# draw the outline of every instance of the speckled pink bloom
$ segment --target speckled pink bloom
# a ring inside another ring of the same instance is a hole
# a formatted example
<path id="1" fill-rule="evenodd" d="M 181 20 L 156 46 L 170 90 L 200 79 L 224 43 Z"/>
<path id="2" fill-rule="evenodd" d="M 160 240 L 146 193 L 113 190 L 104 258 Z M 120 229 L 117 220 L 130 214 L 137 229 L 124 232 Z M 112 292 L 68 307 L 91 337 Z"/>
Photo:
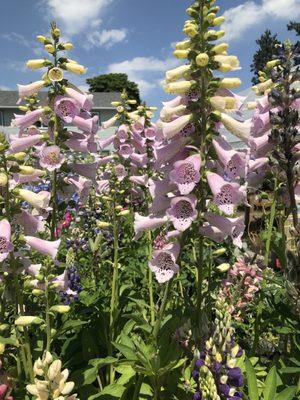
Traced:
<path id="1" fill-rule="evenodd" d="M 172 183 L 176 184 L 181 194 L 184 195 L 191 193 L 195 186 L 200 180 L 200 173 L 201 159 L 200 155 L 196 154 L 182 160 L 178 161 L 174 163 L 174 169 L 170 172 L 169 176 Z"/>
<path id="2" fill-rule="evenodd" d="M 222 177 L 215 173 L 209 172 L 207 175 L 208 183 L 214 196 L 214 202 L 218 207 L 221 211 L 227 214 L 232 214 L 236 206 L 245 200 L 245 193 L 241 189 L 240 185 L 238 183 L 225 181 Z"/>
<path id="3" fill-rule="evenodd" d="M 155 274 L 156 279 L 159 283 L 163 283 L 169 281 L 179 270 L 179 266 L 175 263 L 178 257 L 180 252 L 180 247 L 176 242 L 171 244 L 167 244 L 163 249 L 154 251 L 152 260 L 149 263 L 149 267 Z"/>
<path id="4" fill-rule="evenodd" d="M 172 222 L 175 229 L 179 231 L 183 231 L 190 227 L 192 223 L 197 217 L 198 214 L 196 208 L 197 200 L 196 196 L 192 195 L 188 195 L 186 196 L 176 197 L 172 198 L 170 204 L 170 208 L 166 212 L 167 216 Z"/>
<path id="5" fill-rule="evenodd" d="M 41 166 L 49 171 L 53 171 L 60 168 L 64 162 L 65 161 L 65 157 L 61 154 L 60 149 L 58 146 L 53 145 L 53 146 L 44 147 L 41 151 L 39 155 L 39 162 Z"/>
<path id="6" fill-rule="evenodd" d="M 57 115 L 67 123 L 71 123 L 76 115 L 78 115 L 80 111 L 80 107 L 78 103 L 73 99 L 69 97 L 59 96 L 58 95 L 55 99 L 54 104 L 54 110 L 56 114 Z"/>
<path id="7" fill-rule="evenodd" d="M 8 257 L 9 253 L 13 251 L 13 245 L 10 240 L 11 240 L 11 228 L 10 224 L 7 219 L 4 219 L 0 221 L 0 262 L 2 262 Z"/>

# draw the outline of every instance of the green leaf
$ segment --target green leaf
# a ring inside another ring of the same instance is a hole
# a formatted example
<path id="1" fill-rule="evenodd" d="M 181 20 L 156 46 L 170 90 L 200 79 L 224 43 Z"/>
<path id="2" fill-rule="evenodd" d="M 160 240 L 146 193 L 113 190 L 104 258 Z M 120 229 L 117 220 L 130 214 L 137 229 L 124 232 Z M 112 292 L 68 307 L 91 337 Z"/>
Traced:
<path id="1" fill-rule="evenodd" d="M 258 391 L 257 381 L 254 368 L 253 367 L 249 359 L 246 359 L 245 362 L 246 370 L 247 382 L 249 394 L 249 399 L 252 400 L 259 400 L 259 396 Z"/>
<path id="2" fill-rule="evenodd" d="M 300 367 L 288 367 L 281 369 L 281 371 L 280 372 L 284 374 L 288 374 L 299 373 L 300 371 Z"/>
<path id="3" fill-rule="evenodd" d="M 89 364 L 93 366 L 98 368 L 98 369 L 106 365 L 109 365 L 114 363 L 118 361 L 118 359 L 113 357 L 106 357 L 104 358 L 96 358 L 89 361 Z"/>
<path id="4" fill-rule="evenodd" d="M 265 383 L 265 387 L 263 391 L 263 394 L 264 400 L 273 400 L 276 394 L 277 384 L 277 373 L 276 368 L 274 365 L 269 372 L 266 378 Z"/>
<path id="5" fill-rule="evenodd" d="M 112 344 L 120 351 L 127 360 L 136 361 L 139 359 L 136 356 L 136 355 L 135 351 L 131 348 L 125 345 L 118 343 L 113 342 Z"/>
<path id="6" fill-rule="evenodd" d="M 83 369 L 75 371 L 72 375 L 72 380 L 76 383 L 76 387 L 80 388 L 80 387 L 91 384 L 96 380 L 98 372 L 98 368 L 93 366 L 87 369 Z"/>
<path id="7" fill-rule="evenodd" d="M 19 346 L 19 343 L 17 339 L 12 337 L 8 338 L 3 338 L 5 337 L 0 336 L 0 342 L 1 344 L 10 345 L 17 347 Z"/>
<path id="8" fill-rule="evenodd" d="M 116 398 L 120 399 L 123 394 L 125 390 L 125 387 L 121 385 L 113 383 L 113 384 L 107 386 L 99 393 L 95 395 L 90 396 L 88 399 L 89 400 L 99 399 L 108 400 L 112 398 Z"/>
<path id="9" fill-rule="evenodd" d="M 296 393 L 297 388 L 295 387 L 297 386 L 292 386 L 294 387 L 289 387 L 285 389 L 281 392 L 275 397 L 275 400 L 292 400 Z"/>

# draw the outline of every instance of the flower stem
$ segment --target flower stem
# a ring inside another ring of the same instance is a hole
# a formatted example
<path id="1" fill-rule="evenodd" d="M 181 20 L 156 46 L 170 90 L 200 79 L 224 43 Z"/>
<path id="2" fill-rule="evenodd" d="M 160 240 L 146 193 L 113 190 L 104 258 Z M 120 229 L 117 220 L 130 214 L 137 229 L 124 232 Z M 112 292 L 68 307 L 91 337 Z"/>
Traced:
<path id="1" fill-rule="evenodd" d="M 118 272 L 119 264 L 118 260 L 119 256 L 119 235 L 118 222 L 116 217 L 116 213 L 115 206 L 116 208 L 116 203 L 114 200 L 113 205 L 113 232 L 114 246 L 113 269 L 113 273 L 111 293 L 110 312 L 110 323 L 109 327 L 110 331 L 109 338 L 110 336 L 109 352 L 112 356 L 112 347 L 111 343 L 114 339 L 115 312 L 117 308 L 118 300 Z M 110 367 L 110 383 L 113 383 L 114 379 L 114 369 L 112 364 Z"/>
<path id="2" fill-rule="evenodd" d="M 171 286 L 171 281 L 168 281 L 166 284 L 161 306 L 159 311 L 158 316 L 156 323 L 154 327 L 153 334 L 154 338 L 157 339 L 158 334 L 161 327 L 161 325 L 164 314 L 167 304 L 167 302 Z"/>
<path id="3" fill-rule="evenodd" d="M 149 267 L 147 267 L 148 269 L 148 289 L 149 293 L 150 309 L 151 321 L 151 325 L 154 326 L 155 322 L 155 309 L 153 291 L 153 274 Z M 152 252 L 152 238 L 150 230 L 148 233 L 148 260 L 152 259 L 151 258 Z"/>

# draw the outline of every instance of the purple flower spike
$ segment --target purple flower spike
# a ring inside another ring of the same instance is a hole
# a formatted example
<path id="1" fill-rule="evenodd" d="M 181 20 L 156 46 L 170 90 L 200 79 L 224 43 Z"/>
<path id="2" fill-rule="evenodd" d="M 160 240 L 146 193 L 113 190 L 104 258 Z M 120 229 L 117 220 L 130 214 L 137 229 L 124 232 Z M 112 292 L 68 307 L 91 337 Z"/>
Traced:
<path id="1" fill-rule="evenodd" d="M 179 267 L 176 263 L 176 260 L 179 254 L 180 250 L 180 246 L 176 243 L 174 244 L 169 244 L 164 247 L 164 249 L 160 250 L 154 251 L 152 260 L 149 263 L 149 267 L 155 274 L 156 278 L 159 283 L 163 283 L 168 281 L 179 271 Z"/>
<path id="2" fill-rule="evenodd" d="M 200 175 L 201 159 L 200 155 L 196 154 L 182 160 L 178 161 L 174 163 L 174 169 L 170 173 L 170 181 L 177 185 L 181 195 L 186 195 L 191 193 L 195 186 L 200 180 Z"/>
<path id="3" fill-rule="evenodd" d="M 193 397 L 193 400 L 202 400 L 202 396 L 200 392 L 196 392 Z"/>
<path id="4" fill-rule="evenodd" d="M 240 387 L 243 386 L 244 380 L 243 381 L 243 376 L 240 368 L 236 367 L 234 368 L 232 368 L 228 369 L 227 376 L 228 374 L 228 380 L 229 384 L 236 387 Z"/>
<path id="5" fill-rule="evenodd" d="M 175 228 L 179 231 L 183 231 L 190 227 L 192 223 L 197 217 L 198 214 L 196 208 L 197 200 L 196 196 L 192 195 L 177 197 L 172 198 L 169 209 L 167 209 L 166 213 L 169 218 L 172 222 Z"/>

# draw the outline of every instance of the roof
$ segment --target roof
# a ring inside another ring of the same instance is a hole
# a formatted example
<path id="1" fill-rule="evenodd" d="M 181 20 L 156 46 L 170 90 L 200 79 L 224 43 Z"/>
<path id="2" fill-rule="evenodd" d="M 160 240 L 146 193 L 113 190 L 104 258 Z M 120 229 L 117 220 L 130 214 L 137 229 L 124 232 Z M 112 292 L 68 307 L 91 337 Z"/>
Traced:
<path id="1" fill-rule="evenodd" d="M 94 104 L 93 109 L 100 109 L 102 108 L 107 109 L 114 108 L 111 106 L 111 102 L 119 100 L 121 93 L 115 92 L 94 92 L 93 95 L 93 100 Z M 0 108 L 17 108 L 16 104 L 19 98 L 18 91 L 6 91 L 0 90 Z M 46 92 L 41 91 L 39 94 L 39 99 L 40 97 L 42 104 L 46 97 Z"/>

